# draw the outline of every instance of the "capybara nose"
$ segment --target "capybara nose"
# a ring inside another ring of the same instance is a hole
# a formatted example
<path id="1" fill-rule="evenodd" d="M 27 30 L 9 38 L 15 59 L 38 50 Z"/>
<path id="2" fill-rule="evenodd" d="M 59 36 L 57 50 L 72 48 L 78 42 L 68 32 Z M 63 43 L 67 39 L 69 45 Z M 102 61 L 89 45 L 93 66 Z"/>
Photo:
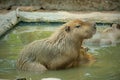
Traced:
<path id="1" fill-rule="evenodd" d="M 93 26 L 94 29 L 96 29 L 96 23 L 94 23 Z"/>

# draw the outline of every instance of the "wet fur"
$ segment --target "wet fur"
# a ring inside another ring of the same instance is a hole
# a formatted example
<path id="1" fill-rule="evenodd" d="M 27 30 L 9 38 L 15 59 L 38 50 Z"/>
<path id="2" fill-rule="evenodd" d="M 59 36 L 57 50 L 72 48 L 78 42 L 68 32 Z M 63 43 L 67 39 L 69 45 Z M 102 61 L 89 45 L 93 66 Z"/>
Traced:
<path id="1" fill-rule="evenodd" d="M 96 45 L 113 45 L 117 43 L 120 43 L 120 24 L 112 24 L 112 26 L 105 29 L 101 32 L 98 33 L 94 35 L 94 37 L 85 41 L 85 43 L 90 43 Z"/>
<path id="2" fill-rule="evenodd" d="M 87 22 L 84 22 L 80 20 L 74 20 L 65 24 L 58 29 L 53 35 L 48 38 L 41 40 L 37 40 L 27 45 L 21 52 L 21 54 L 17 62 L 17 68 L 21 70 L 28 71 L 44 71 L 50 69 L 54 70 L 59 69 L 63 69 L 72 67 L 79 66 L 81 59 L 80 49 L 83 41 L 85 39 L 92 37 L 92 36 L 95 32 L 96 31 L 94 25 Z M 80 26 L 80 28 L 75 27 L 77 26 Z"/>

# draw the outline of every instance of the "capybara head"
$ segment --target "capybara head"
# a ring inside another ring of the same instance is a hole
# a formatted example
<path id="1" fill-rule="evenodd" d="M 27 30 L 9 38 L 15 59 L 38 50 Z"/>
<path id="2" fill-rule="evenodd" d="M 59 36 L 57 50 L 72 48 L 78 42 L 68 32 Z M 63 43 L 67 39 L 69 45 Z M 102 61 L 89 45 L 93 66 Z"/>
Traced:
<path id="1" fill-rule="evenodd" d="M 75 36 L 73 37 L 78 38 L 85 39 L 90 38 L 94 35 L 92 34 L 95 34 L 96 30 L 95 24 L 87 22 L 82 21 L 77 19 L 78 20 L 73 20 L 69 22 L 68 21 L 65 25 L 64 23 L 64 27 L 61 29 L 64 29 L 66 33 L 67 35 L 67 33 L 70 34 L 71 37 Z"/>
<path id="2" fill-rule="evenodd" d="M 119 29 L 120 31 L 120 24 L 112 24 L 112 27 L 115 29 Z"/>

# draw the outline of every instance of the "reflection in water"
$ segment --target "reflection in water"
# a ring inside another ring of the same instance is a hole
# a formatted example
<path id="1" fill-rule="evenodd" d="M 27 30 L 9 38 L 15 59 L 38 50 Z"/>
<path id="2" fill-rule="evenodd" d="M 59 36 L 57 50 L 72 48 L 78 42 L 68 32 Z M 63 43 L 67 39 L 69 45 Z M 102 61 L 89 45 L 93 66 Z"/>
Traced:
<path id="1" fill-rule="evenodd" d="M 119 55 L 120 44 L 118 44 L 115 46 L 102 47 L 100 46 L 93 46 L 85 45 L 87 46 L 91 49 L 90 52 L 92 52 L 95 57 L 96 57 L 97 61 L 92 65 L 87 66 L 85 65 L 81 65 L 80 67 L 63 70 L 53 71 L 48 71 L 44 73 L 33 73 L 18 71 L 16 70 L 15 63 L 18 57 L 20 50 L 27 44 L 33 41 L 34 40 L 45 38 L 51 35 L 57 27 L 61 25 L 60 23 L 54 24 L 56 23 L 29 23 L 31 24 L 25 23 L 19 23 L 16 28 L 8 34 L 1 40 L 0 41 L 0 79 L 10 79 L 12 80 L 20 77 L 27 78 L 27 80 L 38 80 L 50 78 L 55 78 L 63 80 L 116 80 L 120 79 L 120 59 L 119 60 L 120 53 Z M 100 28 L 99 30 L 101 30 Z"/>

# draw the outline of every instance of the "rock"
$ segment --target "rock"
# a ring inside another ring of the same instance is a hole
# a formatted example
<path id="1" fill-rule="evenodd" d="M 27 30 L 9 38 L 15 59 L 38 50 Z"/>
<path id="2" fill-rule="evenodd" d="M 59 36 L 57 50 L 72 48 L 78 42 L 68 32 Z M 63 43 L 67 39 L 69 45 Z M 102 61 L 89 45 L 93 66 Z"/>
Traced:
<path id="1" fill-rule="evenodd" d="M 62 79 L 56 78 L 43 78 L 40 80 L 60 80 Z"/>
<path id="2" fill-rule="evenodd" d="M 14 11 L 11 12 L 4 15 L 0 16 L 0 22 L 1 20 L 0 27 L 0 36 L 4 35 L 5 33 L 6 32 L 12 28 L 15 26 L 13 25 L 16 25 L 18 21 L 16 16 L 16 12 Z"/>
<path id="3" fill-rule="evenodd" d="M 113 10 L 111 11 L 115 10 L 113 11 L 120 11 L 120 7 L 119 3 L 120 5 L 120 0 L 115 0 L 117 1 L 113 0 L 26 0 L 28 1 L 20 0 L 1 0 L 0 3 L 0 9 L 5 9 L 9 10 L 10 9 L 14 6 L 38 6 L 42 9 L 49 10 L 69 10 L 76 11 L 76 10 L 80 11 L 84 11 L 88 10 L 91 11 L 89 10 L 96 11 L 101 11 L 105 10 L 109 11 Z M 34 9 L 35 8 L 32 8 L 28 10 Z"/>
<path id="4" fill-rule="evenodd" d="M 45 12 L 47 11 L 42 12 L 44 11 L 40 12 L 31 12 L 19 11 L 19 9 L 15 10 L 17 11 L 12 11 L 6 14 L 2 15 L 0 15 L 0 36 L 4 35 L 7 31 L 14 27 L 19 21 L 32 22 L 38 22 L 42 21 L 49 22 L 66 22 L 73 19 L 79 19 L 88 21 L 106 23 L 120 23 L 120 15 L 119 15 L 120 13 L 118 12 L 87 12 L 89 13 L 82 12 L 78 12 L 62 11 L 53 11 Z"/>

